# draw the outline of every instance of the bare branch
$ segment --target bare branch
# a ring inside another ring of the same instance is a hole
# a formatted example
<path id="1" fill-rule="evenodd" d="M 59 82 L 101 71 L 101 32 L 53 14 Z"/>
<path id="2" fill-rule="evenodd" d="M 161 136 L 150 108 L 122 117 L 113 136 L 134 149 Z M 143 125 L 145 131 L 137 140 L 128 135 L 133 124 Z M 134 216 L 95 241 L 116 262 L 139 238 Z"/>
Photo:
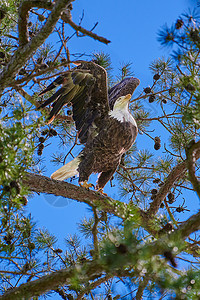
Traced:
<path id="1" fill-rule="evenodd" d="M 99 36 L 91 31 L 89 31 L 79 25 L 75 24 L 68 16 L 68 15 L 64 13 L 62 17 L 62 20 L 67 23 L 74 29 L 78 32 L 80 32 L 85 35 L 88 36 L 92 37 L 94 39 L 106 44 L 109 44 L 111 41 L 101 36 Z"/>

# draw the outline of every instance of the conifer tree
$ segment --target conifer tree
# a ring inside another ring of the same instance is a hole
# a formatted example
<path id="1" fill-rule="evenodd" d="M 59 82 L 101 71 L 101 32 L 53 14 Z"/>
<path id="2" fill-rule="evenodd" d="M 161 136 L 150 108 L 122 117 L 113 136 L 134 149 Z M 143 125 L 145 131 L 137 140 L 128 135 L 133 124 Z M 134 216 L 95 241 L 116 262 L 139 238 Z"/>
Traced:
<path id="1" fill-rule="evenodd" d="M 72 0 L 58 0 L 54 2 L 47 0 L 8 0 L 0 6 L 0 92 L 1 96 L 0 107 L 1 118 L 0 125 L 0 289 L 1 299 L 39 299 L 42 295 L 51 296 L 59 295 L 61 299 L 97 299 L 126 299 L 143 299 L 147 298 L 172 299 L 200 299 L 199 241 L 200 213 L 192 209 L 189 217 L 184 215 L 189 211 L 195 195 L 200 196 L 199 166 L 200 150 L 200 84 L 199 80 L 200 56 L 200 19 L 195 12 L 181 15 L 170 28 L 166 26 L 160 30 L 159 39 L 162 46 L 173 47 L 169 59 L 155 59 L 151 64 L 152 80 L 147 87 L 141 87 L 141 93 L 133 100 L 131 108 L 144 142 L 142 148 L 135 144 L 124 156 L 111 184 L 117 188 L 118 194 L 115 199 L 78 186 L 74 178 L 69 182 L 58 182 L 43 175 L 44 163 L 44 149 L 59 139 L 59 151 L 52 153 L 52 162 L 61 166 L 78 145 L 70 107 L 64 108 L 51 125 L 46 125 L 49 108 L 41 112 L 36 111 L 42 100 L 38 95 L 55 77 L 71 69 L 74 63 L 81 59 L 88 59 L 87 55 L 74 53 L 69 48 L 71 39 L 76 36 L 87 36 L 107 45 L 109 40 L 94 33 L 94 29 L 89 30 L 74 22 Z M 66 248 L 62 249 L 57 243 L 57 239 L 48 230 L 39 228 L 26 209 L 27 201 L 34 201 L 33 193 L 51 194 L 84 203 L 91 209 L 91 217 L 80 221 L 78 234 L 66 238 Z M 109 86 L 128 76 L 132 76 L 132 68 L 130 61 L 120 66 L 119 74 L 113 74 L 110 55 L 103 53 L 94 53 L 88 57 L 104 67 L 108 71 Z M 58 36 L 58 44 L 53 46 L 50 39 Z M 82 247 L 80 237 L 85 238 L 85 246 Z M 67 154 L 62 147 L 67 145 L 69 149 Z M 182 262 L 187 263 L 187 268 L 182 267 Z M 188 196 L 184 199 L 185 190 Z M 71 29 L 71 36 L 67 33 Z"/>

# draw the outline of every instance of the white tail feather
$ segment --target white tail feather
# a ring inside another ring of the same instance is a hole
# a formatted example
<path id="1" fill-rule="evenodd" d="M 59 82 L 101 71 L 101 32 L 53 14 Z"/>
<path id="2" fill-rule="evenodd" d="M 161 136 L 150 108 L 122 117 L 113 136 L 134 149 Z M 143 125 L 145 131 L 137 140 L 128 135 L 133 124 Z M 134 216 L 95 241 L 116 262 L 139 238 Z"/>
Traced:
<path id="1" fill-rule="evenodd" d="M 74 176 L 79 174 L 78 170 L 78 166 L 80 162 L 80 157 L 77 157 L 53 173 L 51 176 L 52 179 L 60 180 L 61 181 Z"/>

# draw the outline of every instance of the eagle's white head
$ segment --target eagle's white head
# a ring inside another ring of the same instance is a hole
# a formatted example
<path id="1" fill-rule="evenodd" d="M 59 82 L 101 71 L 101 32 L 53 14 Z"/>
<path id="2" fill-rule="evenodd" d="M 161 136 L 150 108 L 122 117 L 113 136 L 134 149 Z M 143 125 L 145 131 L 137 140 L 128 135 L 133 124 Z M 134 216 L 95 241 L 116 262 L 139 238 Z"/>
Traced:
<path id="1" fill-rule="evenodd" d="M 112 117 L 116 119 L 121 122 L 130 122 L 135 126 L 137 127 L 136 121 L 130 113 L 128 108 L 129 102 L 132 96 L 131 94 L 127 94 L 127 95 L 119 97 L 114 104 L 113 111 L 112 109 L 109 113 L 110 117 Z"/>
<path id="2" fill-rule="evenodd" d="M 115 102 L 114 104 L 113 111 L 115 110 L 116 111 L 121 111 L 128 110 L 128 107 L 129 101 L 131 98 L 132 97 L 131 94 L 127 94 L 127 95 L 119 97 Z"/>

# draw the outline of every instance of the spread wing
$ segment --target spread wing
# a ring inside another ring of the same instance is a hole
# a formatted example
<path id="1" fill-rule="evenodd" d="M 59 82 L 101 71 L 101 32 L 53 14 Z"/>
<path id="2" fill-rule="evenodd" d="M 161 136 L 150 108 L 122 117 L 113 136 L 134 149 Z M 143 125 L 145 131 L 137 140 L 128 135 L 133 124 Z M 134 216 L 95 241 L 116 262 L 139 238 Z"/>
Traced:
<path id="1" fill-rule="evenodd" d="M 38 95 L 42 95 L 47 92 L 62 84 L 62 87 L 43 103 L 39 108 L 42 108 L 52 103 L 52 107 L 48 119 L 50 124 L 65 104 L 71 103 L 73 111 L 73 117 L 79 136 L 80 143 L 85 143 L 98 134 L 103 125 L 102 121 L 104 118 L 113 107 L 116 100 L 120 97 L 129 94 L 133 94 L 134 91 L 139 84 L 139 80 L 136 78 L 127 78 L 123 80 L 110 89 L 109 94 L 107 88 L 107 74 L 104 68 L 93 62 L 82 62 L 79 66 L 59 77 L 53 82 L 43 91 Z"/>
<path id="2" fill-rule="evenodd" d="M 61 84 L 63 86 L 43 103 L 39 108 L 42 108 L 52 103 L 52 109 L 49 116 L 49 123 L 52 121 L 65 104 L 71 103 L 73 111 L 73 118 L 75 122 L 76 128 L 79 134 L 79 139 L 81 143 L 86 143 L 92 136 L 97 134 L 102 125 L 102 121 L 101 121 L 110 109 L 108 101 L 107 80 L 107 74 L 104 68 L 92 62 L 84 62 L 76 68 L 59 77 L 42 92 L 39 94 L 41 95 Z"/>

